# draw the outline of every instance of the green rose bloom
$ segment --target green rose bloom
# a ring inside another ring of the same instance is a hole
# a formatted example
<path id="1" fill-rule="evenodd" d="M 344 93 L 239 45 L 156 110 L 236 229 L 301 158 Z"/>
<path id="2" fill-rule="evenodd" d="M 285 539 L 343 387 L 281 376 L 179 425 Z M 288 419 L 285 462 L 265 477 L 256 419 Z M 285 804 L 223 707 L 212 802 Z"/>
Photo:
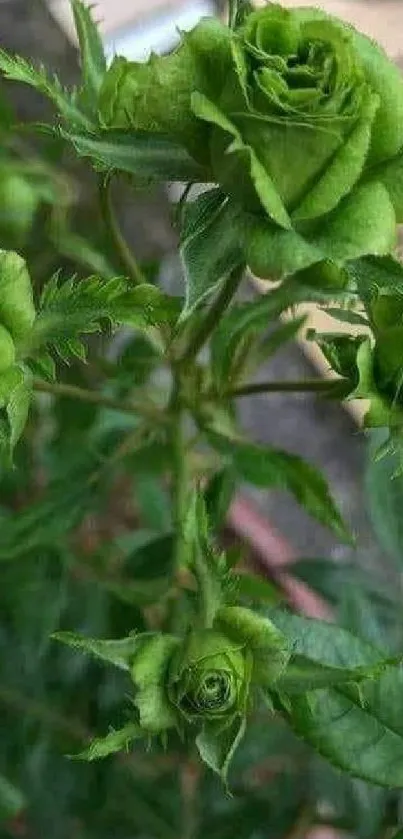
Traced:
<path id="1" fill-rule="evenodd" d="M 196 735 L 196 743 L 203 760 L 225 779 L 231 758 L 244 733 L 247 713 L 253 702 L 256 688 L 269 689 L 282 674 L 290 658 L 290 650 L 285 638 L 270 621 L 243 607 L 230 606 L 218 609 L 212 628 L 191 630 L 184 639 L 165 634 L 145 634 L 136 640 L 130 668 L 136 690 L 134 702 L 138 712 L 140 729 L 147 734 L 163 734 L 166 730 L 175 728 L 183 735 L 189 730 Z"/>
<path id="2" fill-rule="evenodd" d="M 191 633 L 184 646 L 177 653 L 171 665 L 168 683 L 168 694 L 172 703 L 185 718 L 191 722 L 203 719 L 218 719 L 243 710 L 249 687 L 251 664 L 249 651 L 235 644 L 228 638 L 214 630 L 205 630 Z"/>
<path id="3" fill-rule="evenodd" d="M 173 56 L 152 59 L 147 65 L 117 60 L 107 75 L 101 98 L 101 114 L 109 126 L 161 131 L 179 140 L 206 169 L 206 179 L 218 183 L 239 211 L 233 232 L 243 243 L 245 258 L 253 271 L 264 278 L 281 277 L 315 266 L 314 284 L 321 284 L 321 264 L 325 263 L 326 280 L 329 284 L 329 265 L 341 266 L 345 261 L 367 254 L 388 254 L 395 246 L 396 219 L 403 222 L 403 81 L 398 70 L 377 45 L 345 23 L 311 7 L 287 10 L 274 3 L 260 10 L 249 12 L 235 31 L 206 18 L 187 36 Z M 333 286 L 344 285 L 345 275 L 336 271 L 331 278 Z M 309 282 L 309 271 L 301 278 Z"/>

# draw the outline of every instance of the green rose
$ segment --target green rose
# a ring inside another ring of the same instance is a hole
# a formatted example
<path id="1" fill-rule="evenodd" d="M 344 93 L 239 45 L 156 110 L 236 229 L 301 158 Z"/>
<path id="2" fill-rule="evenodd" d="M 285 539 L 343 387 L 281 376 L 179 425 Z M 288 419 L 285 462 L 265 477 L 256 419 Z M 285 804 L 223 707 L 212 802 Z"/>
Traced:
<path id="1" fill-rule="evenodd" d="M 170 700 L 184 718 L 190 722 L 206 719 L 219 719 L 243 710 L 248 692 L 250 677 L 250 653 L 248 649 L 233 643 L 224 635 L 214 630 L 204 630 L 191 633 L 184 646 L 179 649 L 172 662 L 168 682 L 168 693 Z"/>
<path id="2" fill-rule="evenodd" d="M 388 254 L 395 246 L 396 219 L 403 222 L 403 81 L 397 68 L 377 45 L 350 26 L 314 8 L 285 9 L 275 3 L 249 13 L 234 31 L 207 18 L 185 37 L 179 49 L 171 56 L 153 59 L 146 65 L 117 60 L 107 75 L 101 98 L 101 112 L 107 125 L 161 131 L 179 140 L 206 169 L 206 180 L 215 180 L 231 199 L 229 206 L 237 208 L 236 235 L 243 243 L 245 257 L 253 271 L 264 278 L 278 277 L 315 267 L 314 283 L 321 284 L 323 265 L 326 285 L 344 285 L 346 276 L 331 269 L 364 254 Z M 301 278 L 309 282 L 309 272 Z"/>
<path id="3" fill-rule="evenodd" d="M 131 664 L 131 672 L 136 691 L 134 702 L 138 711 L 140 728 L 146 734 L 160 734 L 173 727 L 183 734 L 189 729 L 197 733 L 196 742 L 203 760 L 225 778 L 231 758 L 244 733 L 247 713 L 252 704 L 256 688 L 267 689 L 276 682 L 288 663 L 290 652 L 285 638 L 270 621 L 243 607 L 230 606 L 219 609 L 212 628 L 191 631 L 185 638 L 158 634 L 139 636 Z"/>

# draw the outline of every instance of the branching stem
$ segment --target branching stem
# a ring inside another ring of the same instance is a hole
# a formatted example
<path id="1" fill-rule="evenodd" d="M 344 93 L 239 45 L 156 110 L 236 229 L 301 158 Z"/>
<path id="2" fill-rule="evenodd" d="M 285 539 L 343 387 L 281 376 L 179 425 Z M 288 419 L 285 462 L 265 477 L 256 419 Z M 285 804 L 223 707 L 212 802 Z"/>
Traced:
<path id="1" fill-rule="evenodd" d="M 47 393 L 57 397 L 64 397 L 74 399 L 107 408 L 115 411 L 143 417 L 160 424 L 167 423 L 167 416 L 157 408 L 145 402 L 120 401 L 103 395 L 96 391 L 88 390 L 83 388 L 68 384 L 44 381 L 39 379 L 34 379 L 34 389 L 39 392 Z"/>
<path id="2" fill-rule="evenodd" d="M 333 393 L 339 393 L 340 389 L 345 387 L 345 382 L 339 379 L 331 380 L 317 378 L 313 379 L 282 381 L 269 381 L 246 384 L 228 391 L 224 396 L 235 398 L 257 394 L 282 393 L 322 393 L 326 394 Z"/>
<path id="3" fill-rule="evenodd" d="M 237 267 L 230 274 L 221 289 L 211 307 L 202 321 L 198 330 L 196 330 L 182 358 L 182 362 L 185 366 L 195 359 L 202 348 L 209 338 L 218 322 L 230 303 L 239 286 L 243 276 L 243 268 Z"/>
<path id="4" fill-rule="evenodd" d="M 100 207 L 107 231 L 123 271 L 132 281 L 135 286 L 147 282 L 143 274 L 139 265 L 121 232 L 112 203 L 111 194 L 111 178 L 102 176 L 99 182 Z"/>

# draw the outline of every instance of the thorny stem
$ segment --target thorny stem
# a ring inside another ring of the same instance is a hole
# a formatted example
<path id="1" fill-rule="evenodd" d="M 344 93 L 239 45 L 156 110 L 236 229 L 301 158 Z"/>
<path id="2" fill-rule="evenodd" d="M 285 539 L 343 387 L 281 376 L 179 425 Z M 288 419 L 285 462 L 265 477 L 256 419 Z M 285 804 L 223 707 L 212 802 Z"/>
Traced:
<path id="1" fill-rule="evenodd" d="M 199 329 L 195 331 L 194 335 L 187 348 L 181 361 L 185 365 L 194 360 L 210 336 L 218 322 L 230 303 L 238 288 L 243 276 L 243 269 L 238 267 L 231 272 L 208 312 L 200 324 Z"/>
<path id="2" fill-rule="evenodd" d="M 111 192 L 110 186 L 111 182 L 110 177 L 106 177 L 102 176 L 99 181 L 99 186 L 100 206 L 107 231 L 120 262 L 123 271 L 132 281 L 135 286 L 147 282 L 138 263 L 123 236 L 121 231 L 112 205 Z"/>
<path id="3" fill-rule="evenodd" d="M 130 402 L 119 401 L 105 396 L 96 391 L 89 390 L 72 385 L 53 382 L 52 383 L 38 379 L 34 379 L 34 389 L 39 392 L 44 392 L 59 397 L 63 397 L 70 398 L 108 408 L 120 412 L 143 417 L 152 421 L 157 422 L 162 424 L 167 422 L 167 417 L 158 408 L 143 402 Z"/>
<path id="4" fill-rule="evenodd" d="M 338 393 L 345 385 L 344 380 L 325 380 L 318 378 L 293 381 L 269 381 L 254 383 L 250 383 L 233 389 L 226 392 L 224 396 L 235 398 L 257 394 L 274 393 L 306 393 L 310 392 L 319 393 Z"/>

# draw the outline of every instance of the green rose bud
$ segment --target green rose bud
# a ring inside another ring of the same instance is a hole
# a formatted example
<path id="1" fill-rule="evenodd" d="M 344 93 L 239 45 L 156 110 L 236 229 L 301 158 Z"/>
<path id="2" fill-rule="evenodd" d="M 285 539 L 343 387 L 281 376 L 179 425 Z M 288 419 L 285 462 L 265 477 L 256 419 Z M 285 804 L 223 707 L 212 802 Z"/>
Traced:
<path id="1" fill-rule="evenodd" d="M 249 681 L 249 658 L 247 650 L 235 644 L 222 634 L 213 630 L 204 630 L 191 633 L 183 648 L 179 649 L 172 662 L 168 682 L 168 694 L 171 702 L 188 721 L 199 723 L 206 719 L 214 719 L 227 716 L 241 711 Z"/>
<path id="2" fill-rule="evenodd" d="M 322 263 L 325 270 L 323 281 L 326 288 L 342 287 L 347 278 L 336 270 L 346 261 L 368 254 L 388 254 L 395 247 L 396 220 L 403 220 L 403 79 L 381 48 L 347 24 L 310 6 L 291 10 L 272 3 L 255 12 L 247 6 L 241 23 L 235 31 L 209 19 L 200 22 L 171 57 L 154 58 L 147 64 L 131 64 L 118 59 L 107 75 L 100 101 L 104 121 L 111 126 L 164 132 L 183 143 L 193 157 L 206 166 L 206 178 L 217 182 L 239 210 L 235 234 L 243 244 L 245 258 L 253 271 L 265 278 L 283 277 L 316 266 L 312 282 L 322 287 Z M 300 280 L 309 281 L 307 273 Z"/>

